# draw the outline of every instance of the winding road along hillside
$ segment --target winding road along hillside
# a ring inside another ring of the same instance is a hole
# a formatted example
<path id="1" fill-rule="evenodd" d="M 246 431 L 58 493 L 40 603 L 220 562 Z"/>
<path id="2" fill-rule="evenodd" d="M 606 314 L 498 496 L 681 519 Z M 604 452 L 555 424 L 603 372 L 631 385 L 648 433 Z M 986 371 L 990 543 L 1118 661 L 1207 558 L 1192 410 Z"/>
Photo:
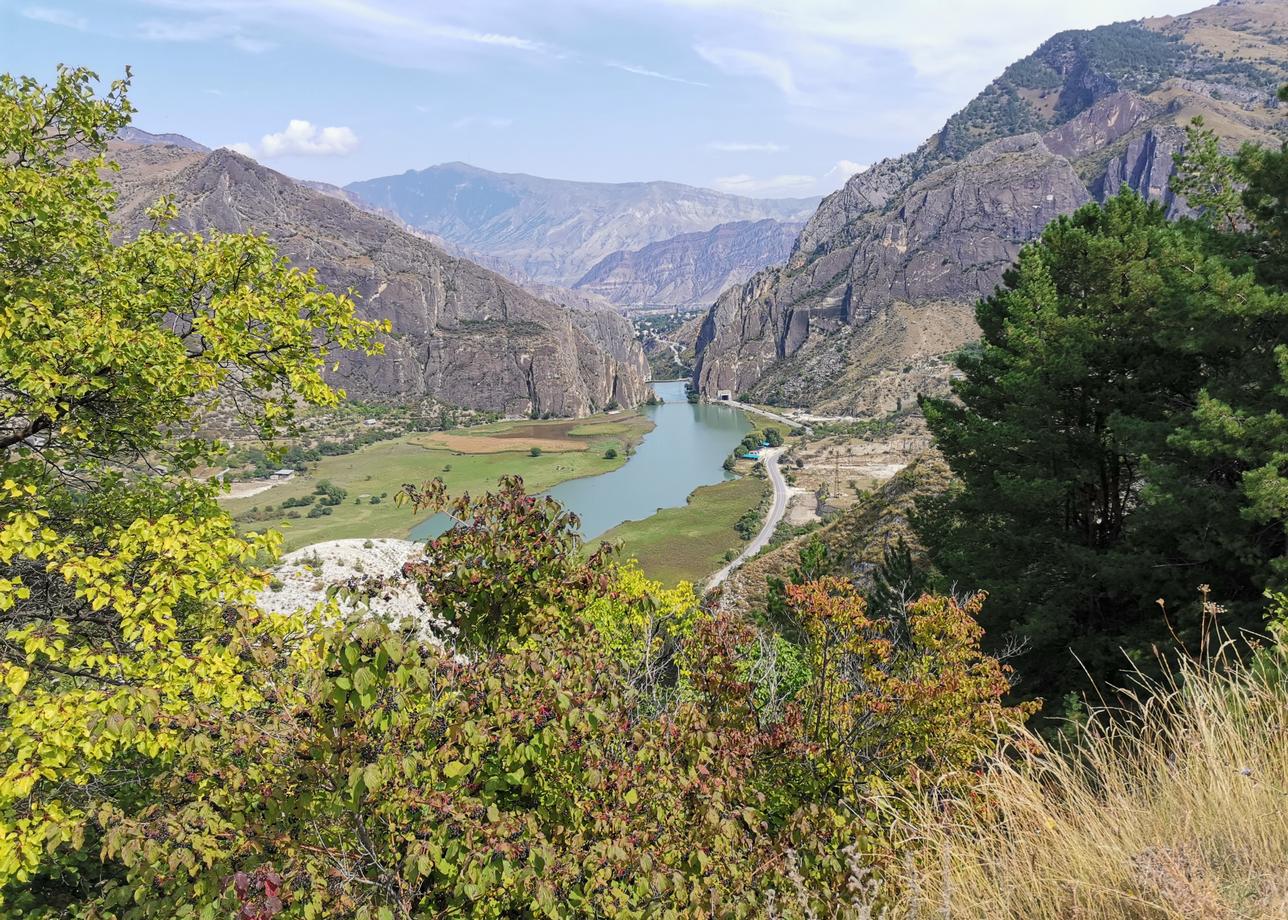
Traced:
<path id="1" fill-rule="evenodd" d="M 787 507 L 787 486 L 778 463 L 778 459 L 784 448 L 780 447 L 766 450 L 761 455 L 761 460 L 766 470 L 773 488 L 773 501 L 769 512 L 759 533 L 744 549 L 738 557 L 710 577 L 705 587 L 709 590 L 719 586 L 735 568 L 767 546 L 784 515 Z"/>

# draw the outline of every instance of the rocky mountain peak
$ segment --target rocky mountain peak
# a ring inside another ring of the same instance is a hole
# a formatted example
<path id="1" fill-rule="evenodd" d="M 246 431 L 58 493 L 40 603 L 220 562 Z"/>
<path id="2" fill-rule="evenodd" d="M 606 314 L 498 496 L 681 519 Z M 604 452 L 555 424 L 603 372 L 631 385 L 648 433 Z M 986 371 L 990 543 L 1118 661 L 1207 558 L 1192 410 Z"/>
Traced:
<path id="1" fill-rule="evenodd" d="M 340 354 L 337 381 L 358 397 L 411 401 L 424 399 L 511 414 L 584 415 L 611 405 L 634 406 L 646 396 L 647 363 L 628 322 L 610 310 L 589 317 L 535 296 L 487 269 L 444 253 L 427 240 L 407 232 L 390 221 L 308 187 L 226 148 L 202 154 L 173 147 L 154 148 L 119 144 L 112 150 L 123 169 L 113 177 L 121 191 L 117 219 L 128 234 L 148 224 L 144 210 L 165 193 L 173 196 L 179 207 L 178 229 L 202 232 L 212 228 L 230 232 L 253 231 L 266 234 L 292 263 L 317 270 L 319 279 L 331 289 L 355 291 L 360 312 L 367 318 L 388 318 L 394 327 L 382 357 Z"/>
<path id="2" fill-rule="evenodd" d="M 940 355 L 909 351 L 909 342 L 957 347 L 970 332 L 969 312 L 958 309 L 991 292 L 1024 243 L 1036 237 L 1051 219 L 1128 186 L 1179 215 L 1186 207 L 1169 188 L 1175 160 L 1184 142 L 1184 128 L 1197 114 L 1232 147 L 1246 141 L 1275 145 L 1288 134 L 1288 124 L 1274 92 L 1288 77 L 1288 4 L 1281 0 L 1229 0 L 1186 15 L 1059 33 L 1005 71 L 914 152 L 878 163 L 823 200 L 803 229 L 785 266 L 766 270 L 722 294 L 708 312 L 699 335 L 694 382 L 705 392 L 731 390 L 776 403 L 836 406 L 843 402 L 832 387 L 837 380 L 861 389 L 884 372 L 866 359 L 874 350 L 896 356 L 907 367 L 947 366 Z M 943 386 L 948 373 L 936 371 L 916 378 Z M 852 406 L 879 405 L 856 392 Z M 944 326 L 944 316 L 963 328 L 957 333 Z M 859 365 L 868 377 L 853 376 Z"/>
<path id="3" fill-rule="evenodd" d="M 142 146 L 172 146 L 196 152 L 209 152 L 210 148 L 192 139 L 180 134 L 172 133 L 155 134 L 127 124 L 117 133 L 116 139 L 122 142 Z"/>
<path id="4" fill-rule="evenodd" d="M 346 189 L 378 208 L 388 210 L 417 229 L 438 236 L 517 279 L 572 286 L 602 260 L 617 252 L 635 250 L 685 233 L 704 232 L 724 222 L 766 220 L 803 220 L 817 206 L 817 199 L 755 199 L 669 182 L 601 183 L 552 179 L 516 173 L 498 173 L 461 163 L 447 163 L 417 171 L 352 183 Z"/>

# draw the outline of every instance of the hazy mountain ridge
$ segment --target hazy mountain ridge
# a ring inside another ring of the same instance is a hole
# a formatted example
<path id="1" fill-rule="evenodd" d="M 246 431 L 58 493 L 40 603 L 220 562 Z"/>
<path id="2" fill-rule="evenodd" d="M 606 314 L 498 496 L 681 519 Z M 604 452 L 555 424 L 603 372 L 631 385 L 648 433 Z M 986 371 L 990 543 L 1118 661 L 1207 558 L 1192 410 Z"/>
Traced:
<path id="1" fill-rule="evenodd" d="M 697 307 L 707 305 L 730 285 L 739 284 L 764 267 L 782 262 L 791 251 L 802 224 L 768 219 L 757 221 L 742 221 L 718 225 L 709 230 L 683 234 L 633 250 L 616 252 L 597 263 L 573 287 L 578 290 L 591 291 L 618 305 Z"/>
<path id="2" fill-rule="evenodd" d="M 438 235 L 466 251 L 482 253 L 496 260 L 494 267 L 507 266 L 512 277 L 571 286 L 603 259 L 618 251 L 632 250 L 682 234 L 709 230 L 719 224 L 766 219 L 802 220 L 813 211 L 818 199 L 752 199 L 671 182 L 600 183 L 550 179 L 522 174 L 495 173 L 462 163 L 448 163 L 417 171 L 351 183 L 345 188 L 374 206 L 390 210 L 417 229 Z"/>
<path id="3" fill-rule="evenodd" d="M 845 348 L 806 347 L 810 339 L 857 331 L 900 303 L 922 310 L 926 324 L 942 327 L 928 312 L 990 292 L 1022 244 L 1034 238 L 1049 220 L 1094 197 L 1103 198 L 1128 185 L 1177 214 L 1185 210 L 1167 185 L 1188 123 L 1197 114 L 1232 145 L 1248 140 L 1274 144 L 1284 135 L 1285 119 L 1273 92 L 1288 75 L 1288 5 L 1279 0 L 1228 0 L 1188 15 L 1058 34 L 1005 72 L 916 151 L 875 165 L 823 200 L 802 231 L 785 267 L 767 269 L 722 295 L 711 308 L 699 339 L 694 381 L 707 394 L 725 389 L 786 403 L 835 406 L 840 400 L 832 386 L 847 379 L 855 357 Z M 790 358 L 797 385 L 768 369 Z M 854 404 L 868 405 L 867 397 L 855 393 Z M 916 323 L 901 324 L 916 335 Z"/>
<path id="4" fill-rule="evenodd" d="M 206 153 L 212 149 L 184 135 L 174 133 L 152 133 L 128 124 L 118 132 L 116 137 L 119 141 L 140 146 L 173 146 L 190 151 Z"/>
<path id="5" fill-rule="evenodd" d="M 538 298 L 493 272 L 442 252 L 428 241 L 339 198 L 315 190 L 224 148 L 205 155 L 174 146 L 115 143 L 112 152 L 123 168 L 112 177 L 119 191 L 117 218 L 128 233 L 146 224 L 145 209 L 163 194 L 173 195 L 181 211 L 177 230 L 262 231 L 296 264 L 317 269 L 319 280 L 333 289 L 356 291 L 361 315 L 392 320 L 384 356 L 340 355 L 336 378 L 352 395 L 413 400 L 428 397 L 446 403 L 514 414 L 584 415 L 615 403 L 629 407 L 646 396 L 647 364 L 629 323 L 611 311 L 575 312 Z"/>

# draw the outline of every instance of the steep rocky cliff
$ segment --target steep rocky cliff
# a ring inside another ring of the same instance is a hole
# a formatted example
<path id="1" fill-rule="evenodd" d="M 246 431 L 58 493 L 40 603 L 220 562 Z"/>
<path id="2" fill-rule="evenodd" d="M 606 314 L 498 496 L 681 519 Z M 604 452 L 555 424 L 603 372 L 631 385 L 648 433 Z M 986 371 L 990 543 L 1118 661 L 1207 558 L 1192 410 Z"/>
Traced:
<path id="1" fill-rule="evenodd" d="M 603 183 L 556 180 L 521 174 L 500 174 L 457 162 L 351 184 L 346 188 L 374 206 L 391 211 L 417 229 L 438 235 L 467 252 L 486 255 L 488 265 L 518 279 L 572 286 L 599 261 L 619 250 L 631 250 L 687 232 L 705 231 L 721 223 L 760 219 L 802 220 L 814 210 L 818 199 L 754 199 L 668 182 Z"/>
<path id="2" fill-rule="evenodd" d="M 757 276 L 741 287 L 727 290 L 711 309 L 700 333 L 695 379 L 702 392 L 744 391 L 759 382 L 773 363 L 796 355 L 811 338 L 843 335 L 883 315 L 896 304 L 973 300 L 994 288 L 1024 242 L 1035 237 L 1049 220 L 1088 201 L 1088 194 L 1068 160 L 1052 153 L 1036 133 L 995 141 L 913 183 L 883 210 L 869 210 L 849 222 L 809 260 Z M 801 369 L 802 378 L 825 387 L 835 373 L 822 366 Z"/>
<path id="3" fill-rule="evenodd" d="M 871 360 L 877 344 L 901 364 L 917 389 L 943 387 L 949 376 L 945 355 L 974 335 L 968 311 L 959 308 L 990 292 L 1023 243 L 1034 238 L 1048 221 L 1094 198 L 1102 200 L 1127 186 L 1164 206 L 1173 217 L 1187 212 L 1169 184 L 1190 120 L 1199 115 L 1231 148 L 1246 141 L 1276 145 L 1288 132 L 1275 89 L 1288 78 L 1288 4 L 1281 0 L 1226 0 L 1188 15 L 1061 33 L 1006 71 L 916 151 L 877 164 L 825 199 L 803 229 L 785 266 L 766 269 L 721 295 L 710 309 L 698 340 L 694 382 L 708 395 L 725 389 L 781 404 L 875 410 L 906 387 L 869 387 L 865 381 L 894 371 Z M 912 342 L 945 349 L 937 354 L 910 348 Z"/>
<path id="4" fill-rule="evenodd" d="M 578 290 L 591 291 L 620 306 L 664 306 L 687 307 L 706 306 L 730 285 L 741 283 L 758 270 L 783 261 L 790 253 L 801 224 L 766 219 L 722 224 L 706 231 L 683 234 L 633 250 L 614 253 L 593 266 L 573 287 Z"/>
<path id="5" fill-rule="evenodd" d="M 521 414 L 583 415 L 615 403 L 634 406 L 646 396 L 647 363 L 628 323 L 610 310 L 570 310 L 537 297 L 478 265 L 446 254 L 426 240 L 338 198 L 316 191 L 226 149 L 202 155 L 171 146 L 116 144 L 113 153 L 123 168 L 114 178 L 120 193 L 117 218 L 127 233 L 144 225 L 144 210 L 162 194 L 173 195 L 181 211 L 177 229 L 264 232 L 294 263 L 316 269 L 320 280 L 333 289 L 355 291 L 363 316 L 390 319 L 393 328 L 382 357 L 342 354 L 335 377 L 352 395 L 415 400 L 428 397 L 449 404 Z"/>

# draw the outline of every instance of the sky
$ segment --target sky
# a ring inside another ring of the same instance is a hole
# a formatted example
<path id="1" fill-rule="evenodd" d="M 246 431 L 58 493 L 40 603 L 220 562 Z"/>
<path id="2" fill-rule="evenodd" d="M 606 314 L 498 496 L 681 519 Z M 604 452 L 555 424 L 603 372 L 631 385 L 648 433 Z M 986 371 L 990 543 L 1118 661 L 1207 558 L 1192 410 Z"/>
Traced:
<path id="1" fill-rule="evenodd" d="M 136 126 L 152 132 L 180 132 L 213 147 L 232 146 L 291 176 L 342 183 L 458 160 L 493 170 L 593 181 L 670 180 L 763 198 L 823 195 L 871 163 L 912 150 L 1007 66 L 1059 30 L 1193 10 L 1202 0 L 453 0 L 0 0 L 0 56 L 5 71 L 50 80 L 58 63 L 89 66 L 108 81 L 132 66 Z"/>

